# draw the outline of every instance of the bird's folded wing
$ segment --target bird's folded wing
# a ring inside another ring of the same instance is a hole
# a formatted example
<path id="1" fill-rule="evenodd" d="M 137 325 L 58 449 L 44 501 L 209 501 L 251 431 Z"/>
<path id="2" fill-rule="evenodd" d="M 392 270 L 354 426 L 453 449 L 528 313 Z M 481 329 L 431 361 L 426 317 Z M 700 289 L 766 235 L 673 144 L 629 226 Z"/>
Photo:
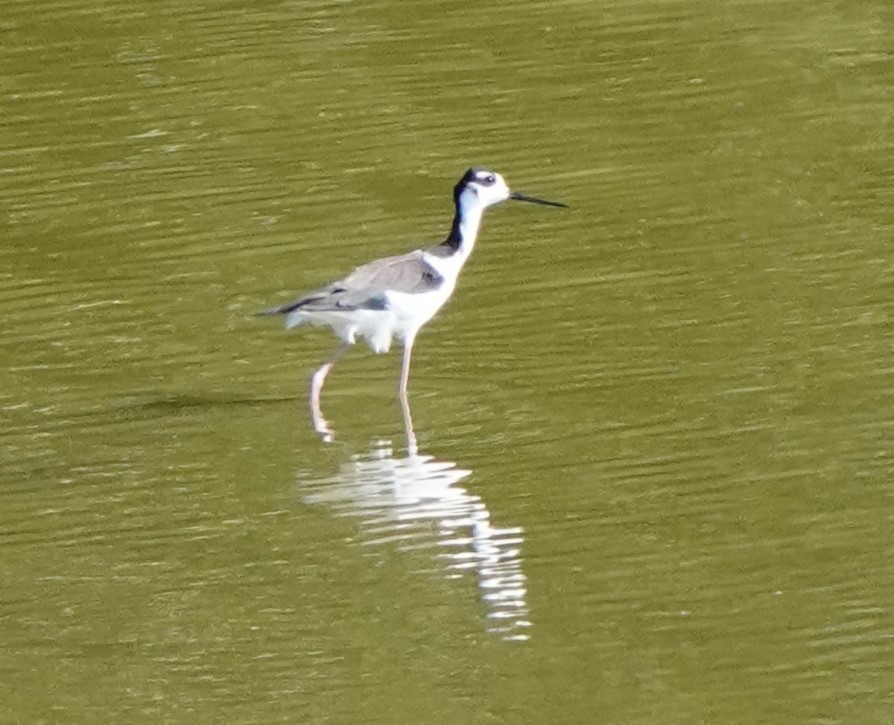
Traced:
<path id="1" fill-rule="evenodd" d="M 311 311 L 349 311 L 359 309 L 387 309 L 386 292 L 420 293 L 438 288 L 444 281 L 440 274 L 425 260 L 420 250 L 408 254 L 384 258 L 359 267 L 342 280 L 334 282 L 291 303 L 267 312 L 285 314 L 300 309 Z"/>

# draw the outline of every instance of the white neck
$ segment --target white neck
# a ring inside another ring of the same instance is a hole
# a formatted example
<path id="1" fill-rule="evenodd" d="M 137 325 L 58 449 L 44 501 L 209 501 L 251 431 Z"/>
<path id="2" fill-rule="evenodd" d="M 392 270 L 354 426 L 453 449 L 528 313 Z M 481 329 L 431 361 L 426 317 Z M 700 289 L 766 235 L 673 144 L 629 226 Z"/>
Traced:
<path id="1" fill-rule="evenodd" d="M 485 208 L 474 191 L 468 189 L 459 197 L 450 241 L 455 245 L 456 253 L 460 255 L 462 264 L 467 260 L 475 244 Z"/>

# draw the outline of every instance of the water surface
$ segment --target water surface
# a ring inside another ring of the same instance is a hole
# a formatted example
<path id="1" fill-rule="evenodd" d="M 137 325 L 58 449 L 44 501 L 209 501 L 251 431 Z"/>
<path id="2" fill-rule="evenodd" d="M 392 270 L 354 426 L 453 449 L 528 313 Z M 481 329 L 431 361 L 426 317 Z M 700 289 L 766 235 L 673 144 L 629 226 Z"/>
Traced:
<path id="1" fill-rule="evenodd" d="M 525 2 L 504 8 L 460 1 L 412 9 L 394 2 L 88 4 L 64 1 L 5 8 L 0 62 L 2 191 L 0 429 L 1 720 L 12 722 L 626 722 L 886 722 L 891 719 L 894 486 L 891 261 L 892 14 L 888 3 L 724 2 Z M 522 192 L 567 202 L 570 211 L 507 204 L 492 210 L 454 299 L 418 337 L 410 388 L 421 456 L 408 459 L 395 395 L 399 358 L 354 350 L 332 372 L 323 402 L 338 439 L 327 447 L 313 435 L 306 410 L 306 379 L 336 345 L 320 331 L 289 335 L 252 312 L 330 280 L 365 260 L 438 241 L 449 226 L 451 186 L 472 163 L 493 166 Z"/>

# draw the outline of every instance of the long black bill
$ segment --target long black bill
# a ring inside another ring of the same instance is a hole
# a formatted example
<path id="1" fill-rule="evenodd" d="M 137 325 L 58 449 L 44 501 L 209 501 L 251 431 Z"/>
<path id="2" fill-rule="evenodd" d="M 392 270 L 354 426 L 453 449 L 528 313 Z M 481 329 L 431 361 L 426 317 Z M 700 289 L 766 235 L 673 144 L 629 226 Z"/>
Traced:
<path id="1" fill-rule="evenodd" d="M 554 207 L 565 208 L 569 207 L 565 204 L 541 199 L 514 192 L 510 192 L 510 199 Z"/>

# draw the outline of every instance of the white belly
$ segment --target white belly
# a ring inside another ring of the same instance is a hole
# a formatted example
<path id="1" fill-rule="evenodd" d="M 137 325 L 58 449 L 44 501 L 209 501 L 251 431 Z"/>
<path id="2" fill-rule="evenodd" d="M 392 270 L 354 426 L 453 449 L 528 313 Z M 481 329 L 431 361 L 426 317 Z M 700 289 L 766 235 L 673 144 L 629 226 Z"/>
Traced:
<path id="1" fill-rule="evenodd" d="M 354 345 L 357 337 L 362 337 L 375 353 L 388 352 L 394 337 L 403 342 L 415 336 L 421 326 L 432 318 L 449 297 L 452 291 L 452 285 L 446 284 L 436 290 L 416 294 L 393 292 L 386 292 L 388 305 L 386 309 L 341 311 L 308 311 L 296 310 L 287 316 L 286 324 L 289 328 L 304 324 L 330 327 L 341 340 Z"/>

